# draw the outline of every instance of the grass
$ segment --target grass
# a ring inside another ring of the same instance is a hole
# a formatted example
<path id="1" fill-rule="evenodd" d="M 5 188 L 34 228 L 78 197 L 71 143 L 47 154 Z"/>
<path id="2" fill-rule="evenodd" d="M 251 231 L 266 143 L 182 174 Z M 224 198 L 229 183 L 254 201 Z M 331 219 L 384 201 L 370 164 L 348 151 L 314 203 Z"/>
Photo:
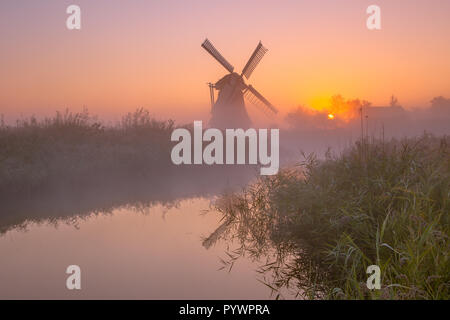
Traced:
<path id="1" fill-rule="evenodd" d="M 157 121 L 151 118 L 147 111 L 140 109 L 135 112 L 124 116 L 120 124 L 114 127 L 107 127 L 89 115 L 87 111 L 80 113 L 58 112 L 55 117 L 38 121 L 34 118 L 17 121 L 16 126 L 7 126 L 3 123 L 0 129 L 0 194 L 15 192 L 20 193 L 32 192 L 44 185 L 64 183 L 77 183 L 89 178 L 92 173 L 99 177 L 102 172 L 105 178 L 110 178 L 119 173 L 125 172 L 130 175 L 138 175 L 152 170 L 158 170 L 171 160 L 164 155 L 170 154 L 170 135 L 174 125 L 172 121 Z"/>
<path id="2" fill-rule="evenodd" d="M 216 206 L 223 216 L 222 235 L 214 234 L 214 240 L 221 238 L 238 240 L 240 247 L 229 254 L 227 262 L 230 266 L 242 255 L 249 255 L 254 258 L 269 256 L 269 261 L 258 270 L 264 275 L 270 275 L 265 283 L 277 293 L 287 289 L 299 297 L 313 299 L 450 299 L 449 225 L 450 203 L 450 138 L 445 136 L 440 138 L 425 135 L 421 137 L 389 142 L 377 141 L 356 144 L 348 150 L 337 156 L 328 153 L 325 159 L 320 161 L 312 155 L 306 157 L 298 168 L 283 169 L 277 176 L 264 177 L 241 192 L 226 194 L 217 200 Z M 381 290 L 368 290 L 366 284 L 366 267 L 376 264 L 381 268 Z"/>
<path id="3" fill-rule="evenodd" d="M 149 112 L 143 109 L 139 109 L 122 117 L 121 121 L 113 125 L 105 125 L 87 112 L 73 113 L 69 111 L 57 112 L 54 117 L 38 120 L 33 117 L 17 121 L 14 125 L 6 125 L 0 116 L 0 236 L 3 232 L 33 220 L 38 221 L 50 219 L 71 217 L 75 215 L 83 216 L 99 210 L 104 211 L 119 206 L 173 201 L 177 199 L 188 197 L 207 196 L 218 193 L 221 188 L 234 183 L 245 184 L 253 175 L 253 170 L 246 168 L 207 166 L 173 166 L 170 156 L 174 143 L 170 138 L 176 126 L 173 121 L 158 121 L 151 117 Z M 192 130 L 192 125 L 186 125 L 187 129 Z"/>

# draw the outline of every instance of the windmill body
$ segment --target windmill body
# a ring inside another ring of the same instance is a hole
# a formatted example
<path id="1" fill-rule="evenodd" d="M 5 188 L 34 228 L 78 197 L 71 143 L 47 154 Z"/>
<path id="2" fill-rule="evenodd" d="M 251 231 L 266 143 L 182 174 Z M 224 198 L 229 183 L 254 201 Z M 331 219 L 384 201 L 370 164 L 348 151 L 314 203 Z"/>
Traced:
<path id="1" fill-rule="evenodd" d="M 277 113 L 277 109 L 250 85 L 246 84 L 243 77 L 249 78 L 251 74 L 261 59 L 267 51 L 260 42 L 244 68 L 240 75 L 234 72 L 234 68 L 217 50 L 207 38 L 201 46 L 210 54 L 225 68 L 230 72 L 213 85 L 210 84 L 211 104 L 211 119 L 209 125 L 212 127 L 221 129 L 234 128 L 241 128 L 245 129 L 251 127 L 252 124 L 245 106 L 244 97 L 248 98 L 248 100 L 258 106 L 263 108 L 267 111 Z M 219 92 L 217 101 L 214 101 L 214 90 L 218 90 Z"/>
<path id="2" fill-rule="evenodd" d="M 219 91 L 218 98 L 212 108 L 210 124 L 211 127 L 222 129 L 231 128 L 241 128 L 245 129 L 251 127 L 251 121 L 245 107 L 244 94 L 243 92 L 246 87 L 241 77 L 236 73 L 232 73 L 225 76 L 214 85 L 214 88 Z"/>

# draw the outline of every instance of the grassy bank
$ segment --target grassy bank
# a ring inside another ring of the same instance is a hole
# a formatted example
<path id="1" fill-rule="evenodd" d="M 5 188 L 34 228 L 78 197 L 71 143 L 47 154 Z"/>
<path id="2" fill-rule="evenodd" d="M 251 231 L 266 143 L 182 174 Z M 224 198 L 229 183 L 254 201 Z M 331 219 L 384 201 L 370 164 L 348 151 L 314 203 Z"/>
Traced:
<path id="1" fill-rule="evenodd" d="M 15 125 L 7 125 L 0 119 L 0 235 L 11 228 L 23 225 L 32 220 L 36 221 L 62 219 L 90 214 L 97 211 L 106 211 L 120 206 L 131 205 L 147 206 L 156 203 L 169 203 L 186 197 L 209 196 L 218 194 L 225 188 L 236 185 L 245 185 L 252 176 L 255 169 L 244 166 L 237 167 L 215 166 L 173 166 L 170 156 L 173 145 L 170 138 L 176 126 L 173 121 L 161 121 L 153 119 L 147 110 L 139 109 L 134 112 L 126 114 L 117 124 L 107 125 L 93 117 L 86 111 L 81 113 L 59 112 L 54 117 L 38 120 L 33 117 L 17 121 Z"/>
<path id="2" fill-rule="evenodd" d="M 156 170 L 160 170 L 170 162 L 170 135 L 174 125 L 171 121 L 162 122 L 152 119 L 148 113 L 142 109 L 123 117 L 121 122 L 115 126 L 106 127 L 86 112 L 80 113 L 57 113 L 55 117 L 38 121 L 33 118 L 21 120 L 14 126 L 7 126 L 3 124 L 0 128 L 0 194 L 21 193 L 33 192 L 39 188 L 70 183 L 83 184 L 87 179 L 91 184 L 93 175 L 99 180 L 120 178 L 119 175 L 136 176 L 149 173 Z"/>
<path id="3" fill-rule="evenodd" d="M 217 200 L 217 207 L 224 216 L 220 234 L 216 232 L 210 242 L 219 238 L 233 238 L 240 242 L 241 247 L 230 253 L 230 258 L 226 263 L 231 264 L 242 254 L 257 258 L 274 252 L 273 259 L 261 268 L 262 274 L 270 273 L 275 279 L 267 283 L 275 291 L 288 287 L 303 298 L 357 299 L 450 299 L 449 223 L 450 207 L 450 137 L 423 137 L 386 143 L 376 141 L 362 145 L 357 144 L 339 156 L 329 156 L 320 162 L 312 156 L 306 158 L 299 168 L 282 170 L 277 176 L 261 179 L 241 192 L 226 195 Z M 374 263 L 381 268 L 381 290 L 368 290 L 366 268 Z"/>

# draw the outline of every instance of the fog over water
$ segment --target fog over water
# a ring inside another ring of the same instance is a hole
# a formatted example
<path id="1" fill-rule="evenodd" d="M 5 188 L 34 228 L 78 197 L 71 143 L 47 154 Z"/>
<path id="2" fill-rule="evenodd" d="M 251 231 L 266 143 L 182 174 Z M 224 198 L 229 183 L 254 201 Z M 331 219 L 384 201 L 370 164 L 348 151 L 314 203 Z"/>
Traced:
<path id="1" fill-rule="evenodd" d="M 2 234 L 0 238 L 0 250 L 2 257 L 0 264 L 0 299 L 26 298 L 77 299 L 85 298 L 119 299 L 266 299 L 271 298 L 269 289 L 256 280 L 258 263 L 243 259 L 236 264 L 232 273 L 219 269 L 224 266 L 219 260 L 233 244 L 220 242 L 207 249 L 202 246 L 202 240 L 210 235 L 220 223 L 220 217 L 211 206 L 215 194 L 227 190 L 234 190 L 246 184 L 253 175 L 252 170 L 229 171 L 226 178 L 220 171 L 214 173 L 208 172 L 194 180 L 183 180 L 182 176 L 176 181 L 158 183 L 165 178 L 155 179 L 150 183 L 142 181 L 135 184 L 125 181 L 119 186 L 104 185 L 103 190 L 93 188 L 89 190 L 75 189 L 41 194 L 37 199 L 33 197 L 17 199 L 2 209 Z M 82 291 L 70 291 L 65 288 L 66 267 L 73 264 L 80 265 L 82 272 Z"/>

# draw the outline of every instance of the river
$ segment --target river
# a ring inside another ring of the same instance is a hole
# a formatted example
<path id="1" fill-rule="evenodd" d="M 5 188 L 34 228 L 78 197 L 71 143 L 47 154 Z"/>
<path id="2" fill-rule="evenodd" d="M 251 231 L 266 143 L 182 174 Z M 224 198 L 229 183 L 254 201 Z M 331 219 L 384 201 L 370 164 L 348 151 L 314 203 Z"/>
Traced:
<path id="1" fill-rule="evenodd" d="M 226 257 L 225 252 L 230 243 L 219 242 L 209 249 L 202 247 L 202 238 L 208 236 L 220 223 L 220 217 L 211 207 L 209 198 L 197 197 L 179 201 L 172 205 L 155 204 L 149 207 L 122 206 L 105 212 L 97 212 L 79 217 L 60 219 L 46 219 L 36 222 L 31 221 L 9 230 L 0 237 L 0 299 L 202 299 L 272 299 L 270 289 L 258 281 L 257 263 L 244 259 L 238 259 L 231 272 L 219 269 L 223 266 L 219 259 Z M 70 265 L 78 265 L 81 269 L 81 290 L 67 290 L 66 285 L 66 268 Z"/>

